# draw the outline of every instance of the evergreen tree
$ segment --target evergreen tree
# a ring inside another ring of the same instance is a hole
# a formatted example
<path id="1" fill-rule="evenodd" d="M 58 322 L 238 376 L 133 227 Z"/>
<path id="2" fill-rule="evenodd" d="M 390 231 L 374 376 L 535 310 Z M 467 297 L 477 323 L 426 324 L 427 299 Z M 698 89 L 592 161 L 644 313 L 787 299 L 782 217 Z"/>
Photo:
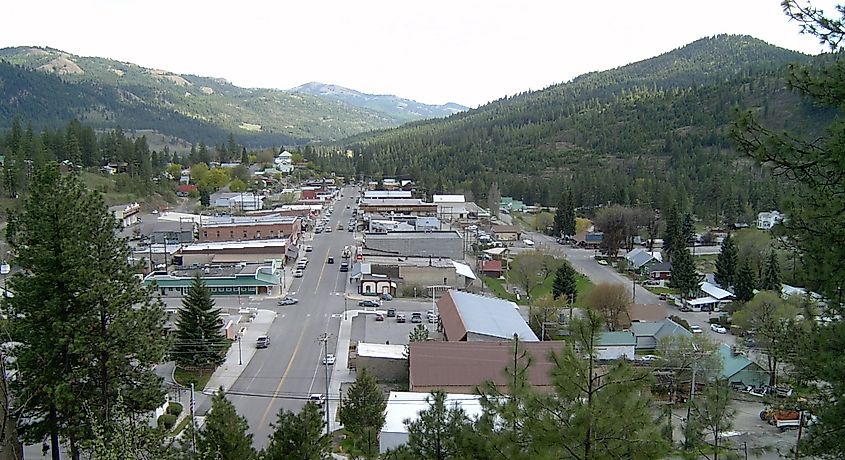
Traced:
<path id="1" fill-rule="evenodd" d="M 210 154 L 206 145 L 204 141 L 200 141 L 197 154 L 200 163 L 205 163 L 206 165 L 210 165 L 212 160 Z"/>
<path id="2" fill-rule="evenodd" d="M 727 289 L 734 285 L 737 270 L 738 254 L 736 244 L 729 233 L 722 242 L 721 249 L 716 261 L 715 267 L 716 269 L 714 277 L 717 284 Z"/>
<path id="3" fill-rule="evenodd" d="M 761 282 L 760 289 L 772 291 L 780 293 L 782 288 L 781 275 L 780 268 L 777 256 L 774 250 L 772 250 L 766 264 Z"/>
<path id="4" fill-rule="evenodd" d="M 199 190 L 200 199 L 200 203 L 201 205 L 206 207 L 210 206 L 210 192 L 207 187 L 201 187 Z"/>
<path id="5" fill-rule="evenodd" d="M 554 221 L 555 236 L 561 236 L 565 237 L 574 235 L 575 233 L 576 222 L 574 208 L 573 198 L 571 189 L 567 189 L 567 191 L 561 194 L 555 214 Z"/>
<path id="6" fill-rule="evenodd" d="M 685 215 L 683 221 L 681 225 L 681 239 L 683 242 L 685 247 L 694 243 L 695 237 L 695 233 L 694 222 L 691 213 L 687 212 Z"/>
<path id="7" fill-rule="evenodd" d="M 227 400 L 221 387 L 212 398 L 211 411 L 206 417 L 202 428 L 197 431 L 196 436 L 197 452 L 204 458 L 222 460 L 250 460 L 256 458 L 256 453 L 252 446 L 252 435 L 248 433 L 249 425 L 243 416 L 238 415 L 233 404 Z"/>
<path id="8" fill-rule="evenodd" d="M 339 419 L 352 439 L 355 447 L 364 452 L 364 456 L 369 459 L 377 458 L 379 453 L 378 434 L 385 422 L 385 417 L 384 413 L 386 406 L 384 395 L 375 378 L 364 369 L 358 375 L 355 382 L 349 389 L 346 397 L 339 409 Z"/>
<path id="9" fill-rule="evenodd" d="M 670 286 L 678 289 L 683 298 L 689 298 L 697 292 L 700 286 L 703 277 L 698 274 L 692 255 L 684 245 L 683 249 L 678 251 L 673 257 L 671 267 L 671 273 Z"/>
<path id="10" fill-rule="evenodd" d="M 663 252 L 667 261 L 672 261 L 679 247 L 683 245 L 682 236 L 683 230 L 680 216 L 677 205 L 673 205 L 667 217 L 667 222 L 664 235 L 663 236 Z"/>
<path id="11" fill-rule="evenodd" d="M 501 202 L 501 196 L 499 186 L 497 182 L 493 182 L 489 188 L 487 196 L 489 211 L 492 216 L 498 216 L 500 208 Z M 442 194 L 442 176 L 438 174 L 437 178 L 438 182 L 437 192 Z"/>
<path id="12" fill-rule="evenodd" d="M 249 156 L 245 147 L 244 147 L 241 152 L 241 159 L 240 161 L 242 165 L 249 166 L 250 162 L 249 161 Z"/>
<path id="13" fill-rule="evenodd" d="M 325 427 L 324 418 L 318 406 L 309 401 L 298 414 L 281 409 L 278 415 L 276 423 L 271 425 L 274 431 L 270 436 L 270 442 L 267 448 L 260 457 L 264 460 L 288 460 L 292 459 L 313 460 L 322 460 L 330 457 L 331 447 L 331 437 L 322 433 Z"/>
<path id="14" fill-rule="evenodd" d="M 146 413 L 159 405 L 163 397 L 159 378 L 150 369 L 163 358 L 163 309 L 160 303 L 153 303 L 150 291 L 139 284 L 132 268 L 128 265 L 129 251 L 124 240 L 115 238 L 119 225 L 98 194 L 87 191 L 76 175 L 63 175 L 54 162 L 36 172 L 31 192 L 20 211 L 11 215 L 6 233 L 16 264 L 21 270 L 10 278 L 9 287 L 15 297 L 3 297 L 5 311 L 11 312 L 9 324 L 13 339 L 23 345 L 13 350 L 19 372 L 13 384 L 15 399 L 26 403 L 20 405 L 23 437 L 28 444 L 49 439 L 54 459 L 59 457 L 60 441 L 66 442 L 72 456 L 77 459 L 84 443 L 92 437 L 92 421 L 99 426 L 110 426 L 116 416 L 112 410 L 120 395 L 132 404 L 127 409 L 131 415 Z"/>
<path id="15" fill-rule="evenodd" d="M 408 443 L 395 451 L 388 454 L 386 458 L 413 459 L 431 459 L 442 460 L 464 458 L 472 458 L 473 452 L 464 452 L 460 445 L 461 433 L 472 423 L 460 407 L 449 407 L 446 403 L 446 393 L 436 389 L 426 399 L 431 407 L 419 413 L 417 419 L 406 422 L 408 433 Z"/>
<path id="16" fill-rule="evenodd" d="M 734 291 L 737 301 L 742 302 L 746 302 L 750 300 L 754 297 L 754 289 L 757 284 L 754 273 L 747 259 L 741 264 L 735 278 Z"/>
<path id="17" fill-rule="evenodd" d="M 238 153 L 238 146 L 235 140 L 234 136 L 231 131 L 228 136 L 227 143 L 226 148 L 225 146 L 225 151 L 227 155 L 227 159 L 230 158 L 235 158 Z"/>
<path id="18" fill-rule="evenodd" d="M 567 300 L 567 303 L 572 304 L 576 301 L 577 295 L 577 276 L 575 271 L 568 262 L 565 262 L 560 265 L 556 271 L 552 287 L 553 298 L 557 299 L 562 296 L 566 296 Z"/>
<path id="19" fill-rule="evenodd" d="M 209 368 L 214 367 L 222 363 L 227 346 L 227 340 L 222 332 L 220 321 L 220 309 L 216 308 L 209 290 L 202 280 L 198 272 L 183 299 L 178 315 L 176 339 L 173 352 L 175 361 L 181 366 Z"/>

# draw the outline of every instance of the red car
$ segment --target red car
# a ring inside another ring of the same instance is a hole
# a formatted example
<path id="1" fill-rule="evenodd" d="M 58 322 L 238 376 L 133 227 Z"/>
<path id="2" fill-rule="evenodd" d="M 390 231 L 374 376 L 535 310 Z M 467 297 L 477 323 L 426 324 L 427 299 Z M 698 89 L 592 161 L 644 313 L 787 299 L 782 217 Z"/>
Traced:
<path id="1" fill-rule="evenodd" d="M 384 317 L 381 313 L 377 313 L 375 316 L 375 320 L 378 321 L 384 321 Z"/>

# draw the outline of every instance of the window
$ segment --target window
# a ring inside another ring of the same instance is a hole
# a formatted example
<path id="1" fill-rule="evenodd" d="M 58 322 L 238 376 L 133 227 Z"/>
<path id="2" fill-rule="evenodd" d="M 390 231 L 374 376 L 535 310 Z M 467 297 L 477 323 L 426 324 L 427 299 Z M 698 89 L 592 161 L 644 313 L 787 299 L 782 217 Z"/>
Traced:
<path id="1" fill-rule="evenodd" d="M 203 232 L 203 237 L 206 238 L 208 237 L 208 232 L 206 231 Z"/>
<path id="2" fill-rule="evenodd" d="M 220 238 L 220 233 L 219 229 L 216 233 L 216 237 L 219 238 Z"/>
<path id="3" fill-rule="evenodd" d="M 232 230 L 230 230 L 230 238 L 234 239 L 234 231 Z"/>

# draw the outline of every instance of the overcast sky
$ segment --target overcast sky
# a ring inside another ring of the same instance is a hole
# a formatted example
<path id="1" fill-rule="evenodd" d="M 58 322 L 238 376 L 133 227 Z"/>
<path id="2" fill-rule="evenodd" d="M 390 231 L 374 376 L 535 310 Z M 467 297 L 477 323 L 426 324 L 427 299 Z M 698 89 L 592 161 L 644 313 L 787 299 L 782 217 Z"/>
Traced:
<path id="1" fill-rule="evenodd" d="M 289 88 L 311 81 L 337 84 L 370 93 L 394 94 L 428 103 L 458 102 L 473 107 L 506 95 L 563 82 L 588 71 L 603 70 L 655 56 L 706 36 L 724 33 L 751 35 L 778 46 L 815 54 L 823 49 L 813 37 L 799 35 L 797 26 L 781 12 L 780 0 L 535 0 L 279 0 L 255 1 L 137 0 L 21 1 L 3 1 L 0 47 L 28 45 L 49 46 L 80 55 L 105 57 L 169 71 L 225 78 L 238 86 Z M 814 2 L 832 13 L 831 0 Z"/>

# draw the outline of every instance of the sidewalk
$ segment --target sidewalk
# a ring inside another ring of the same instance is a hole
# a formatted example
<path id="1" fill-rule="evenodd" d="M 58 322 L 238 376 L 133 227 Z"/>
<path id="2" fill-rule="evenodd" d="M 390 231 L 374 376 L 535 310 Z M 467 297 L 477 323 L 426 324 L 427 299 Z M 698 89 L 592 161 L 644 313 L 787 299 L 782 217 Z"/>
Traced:
<path id="1" fill-rule="evenodd" d="M 224 391 L 229 389 L 237 380 L 253 356 L 256 352 L 255 344 L 259 336 L 266 335 L 277 314 L 273 311 L 260 309 L 254 319 L 246 324 L 244 333 L 240 340 L 240 345 L 236 340 L 227 352 L 225 360 L 215 371 L 202 391 L 206 395 L 212 395 L 222 386 Z"/>
<path id="2" fill-rule="evenodd" d="M 360 314 L 370 314 L 376 312 L 369 310 L 348 310 L 346 313 L 346 318 L 341 318 L 341 322 L 338 334 L 337 343 L 337 347 L 335 351 L 336 362 L 332 370 L 328 392 L 326 396 L 329 405 L 330 417 L 330 421 L 329 432 L 333 432 L 341 428 L 342 426 L 337 418 L 338 407 L 341 399 L 341 385 L 344 383 L 351 383 L 355 381 L 357 375 L 355 371 L 348 368 L 348 352 L 351 339 L 351 330 L 353 318 Z"/>

